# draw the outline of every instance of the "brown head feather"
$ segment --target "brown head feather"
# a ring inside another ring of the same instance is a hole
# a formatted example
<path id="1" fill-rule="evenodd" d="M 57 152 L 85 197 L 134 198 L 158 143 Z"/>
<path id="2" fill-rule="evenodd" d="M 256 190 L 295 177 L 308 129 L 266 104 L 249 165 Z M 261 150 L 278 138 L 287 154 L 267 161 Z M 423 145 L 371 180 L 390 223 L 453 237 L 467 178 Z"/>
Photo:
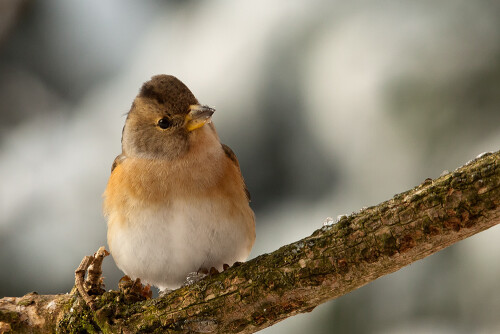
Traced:
<path id="1" fill-rule="evenodd" d="M 172 114 L 187 114 L 190 105 L 198 104 L 197 100 L 193 94 L 185 84 L 175 77 L 170 75 L 157 75 L 152 77 L 150 81 L 145 82 L 142 87 L 138 96 L 144 98 L 154 100 L 161 105 Z"/>

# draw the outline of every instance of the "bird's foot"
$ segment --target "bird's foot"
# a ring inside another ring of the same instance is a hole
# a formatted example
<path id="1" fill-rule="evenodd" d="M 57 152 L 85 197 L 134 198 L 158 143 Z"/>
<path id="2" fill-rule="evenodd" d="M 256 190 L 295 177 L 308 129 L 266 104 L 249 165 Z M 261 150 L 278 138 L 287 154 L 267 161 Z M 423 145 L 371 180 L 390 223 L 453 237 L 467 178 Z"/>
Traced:
<path id="1" fill-rule="evenodd" d="M 95 310 L 96 306 L 92 295 L 99 295 L 105 292 L 103 288 L 104 285 L 102 275 L 102 270 L 101 268 L 104 257 L 108 256 L 109 252 L 104 247 L 100 247 L 98 251 L 93 256 L 85 256 L 78 267 L 75 271 L 75 285 L 79 293 L 86 303 L 91 309 Z M 85 275 L 87 272 L 87 277 L 85 280 Z"/>
<path id="2" fill-rule="evenodd" d="M 239 261 L 235 262 L 232 266 L 233 267 L 237 267 L 243 264 L 245 262 L 240 262 Z"/>
<path id="3" fill-rule="evenodd" d="M 223 266 L 223 271 L 225 271 L 230 268 L 235 267 L 237 267 L 244 263 L 242 262 L 236 261 L 238 262 L 233 263 L 233 265 L 231 266 L 228 264 L 224 263 Z"/>
<path id="4" fill-rule="evenodd" d="M 144 286 L 141 282 L 140 278 L 135 279 L 137 280 L 132 280 L 129 276 L 125 275 L 125 276 L 121 278 L 118 285 L 121 292 L 122 291 L 126 299 L 130 301 L 135 301 L 151 299 L 152 297 L 152 293 L 151 286 L 148 284 Z"/>
<path id="5" fill-rule="evenodd" d="M 220 273 L 215 267 L 211 267 L 210 269 L 204 268 L 200 268 L 198 271 L 198 273 L 200 273 L 210 277 L 213 276 L 214 276 Z"/>

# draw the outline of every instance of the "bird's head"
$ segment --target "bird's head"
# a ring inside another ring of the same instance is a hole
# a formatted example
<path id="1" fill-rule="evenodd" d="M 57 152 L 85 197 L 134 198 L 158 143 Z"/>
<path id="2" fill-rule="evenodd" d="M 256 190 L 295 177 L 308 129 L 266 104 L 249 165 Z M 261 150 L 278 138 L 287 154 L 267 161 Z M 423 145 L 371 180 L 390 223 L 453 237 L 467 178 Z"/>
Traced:
<path id="1" fill-rule="evenodd" d="M 158 75 L 144 83 L 132 106 L 123 129 L 122 143 L 124 154 L 134 156 L 148 158 L 174 159 L 188 152 L 192 141 L 191 138 L 203 130 L 204 126 L 211 121 L 211 117 L 215 110 L 205 105 L 200 105 L 191 91 L 176 77 L 168 75 Z M 209 131 L 215 133 L 215 129 L 211 123 Z"/>

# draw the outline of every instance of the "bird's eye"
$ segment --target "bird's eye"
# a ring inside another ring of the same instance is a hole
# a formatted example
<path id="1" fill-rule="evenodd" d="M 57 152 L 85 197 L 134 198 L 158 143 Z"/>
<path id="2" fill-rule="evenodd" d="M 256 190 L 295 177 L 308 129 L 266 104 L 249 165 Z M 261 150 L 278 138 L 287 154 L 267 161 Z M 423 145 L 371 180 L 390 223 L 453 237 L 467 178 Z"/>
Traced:
<path id="1" fill-rule="evenodd" d="M 165 118 L 160 119 L 157 124 L 161 129 L 166 129 L 172 125 L 172 123 L 168 118 L 164 117 Z"/>

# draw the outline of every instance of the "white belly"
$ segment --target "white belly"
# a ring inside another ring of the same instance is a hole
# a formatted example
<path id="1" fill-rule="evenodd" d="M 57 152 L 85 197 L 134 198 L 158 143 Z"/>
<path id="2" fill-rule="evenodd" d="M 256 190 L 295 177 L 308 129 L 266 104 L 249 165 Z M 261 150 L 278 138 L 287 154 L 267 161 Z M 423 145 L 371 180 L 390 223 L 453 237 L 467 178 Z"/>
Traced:
<path id="1" fill-rule="evenodd" d="M 108 223 L 108 237 L 111 233 L 114 238 L 108 238 L 109 246 L 114 259 L 119 268 L 133 279 L 140 278 L 144 282 L 158 287 L 162 289 L 179 287 L 184 281 L 188 273 L 196 271 L 201 268 L 209 268 L 214 267 L 221 270 L 224 263 L 231 265 L 237 261 L 244 261 L 248 256 L 251 245 L 245 225 L 246 220 L 254 218 L 246 216 L 243 212 L 235 217 L 233 212 L 232 220 L 217 217 L 231 217 L 226 206 L 218 205 L 213 199 L 200 203 L 198 198 L 196 203 L 189 203 L 184 200 L 173 200 L 168 205 L 145 208 L 140 210 L 133 210 L 136 214 L 129 214 L 127 222 L 118 222 L 118 216 L 110 213 Z"/>

